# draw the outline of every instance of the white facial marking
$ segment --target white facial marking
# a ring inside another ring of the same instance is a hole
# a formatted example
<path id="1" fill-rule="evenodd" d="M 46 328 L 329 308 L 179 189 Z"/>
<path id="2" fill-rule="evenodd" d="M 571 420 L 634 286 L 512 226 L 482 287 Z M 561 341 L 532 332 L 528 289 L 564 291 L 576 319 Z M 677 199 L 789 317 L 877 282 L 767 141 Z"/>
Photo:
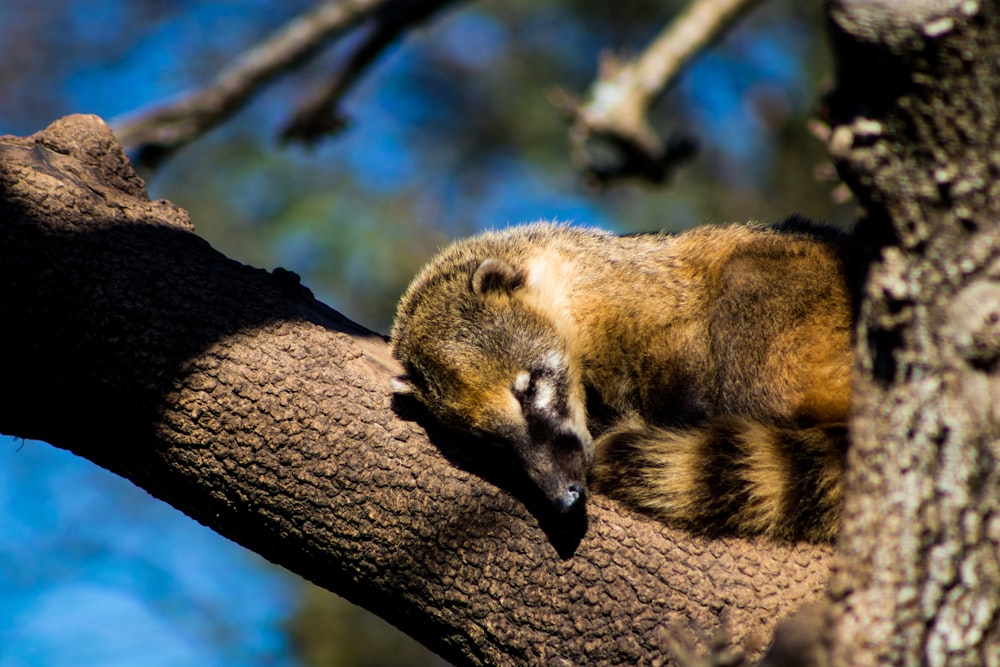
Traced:
<path id="1" fill-rule="evenodd" d="M 525 370 L 521 370 L 514 379 L 513 389 L 518 392 L 526 392 L 530 384 L 531 376 L 529 371 Z"/>
<path id="2" fill-rule="evenodd" d="M 551 380 L 545 379 L 538 379 L 535 385 L 535 395 L 533 401 L 534 406 L 541 410 L 545 410 L 549 409 L 555 395 L 555 389 Z"/>

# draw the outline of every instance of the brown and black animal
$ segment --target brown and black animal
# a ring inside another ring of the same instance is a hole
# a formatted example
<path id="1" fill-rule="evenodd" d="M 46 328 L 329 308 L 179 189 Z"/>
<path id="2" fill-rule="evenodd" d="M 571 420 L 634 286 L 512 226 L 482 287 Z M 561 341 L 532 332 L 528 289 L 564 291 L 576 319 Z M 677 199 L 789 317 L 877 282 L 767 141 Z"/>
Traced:
<path id="1" fill-rule="evenodd" d="M 420 272 L 401 299 L 391 337 L 395 354 L 406 370 L 396 389 L 411 392 L 442 422 L 507 445 L 555 509 L 563 512 L 584 503 L 589 489 L 613 496 L 668 523 L 706 534 L 762 534 L 781 539 L 832 540 L 838 529 L 851 371 L 852 304 L 845 278 L 842 236 L 794 218 L 777 228 L 757 225 L 706 226 L 678 235 L 659 234 L 619 236 L 596 230 L 542 222 L 484 234 L 447 247 Z"/>

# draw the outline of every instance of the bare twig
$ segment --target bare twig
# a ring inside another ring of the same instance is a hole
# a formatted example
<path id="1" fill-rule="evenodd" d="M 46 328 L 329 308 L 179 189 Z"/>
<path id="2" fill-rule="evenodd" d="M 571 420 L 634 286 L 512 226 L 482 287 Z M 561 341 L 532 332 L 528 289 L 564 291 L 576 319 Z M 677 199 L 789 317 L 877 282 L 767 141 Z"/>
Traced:
<path id="1" fill-rule="evenodd" d="M 656 183 L 665 181 L 677 166 L 692 155 L 695 146 L 689 139 L 675 137 L 664 141 L 654 131 L 647 118 L 648 109 L 693 57 L 712 42 L 741 16 L 755 6 L 761 0 L 693 0 L 636 60 L 624 62 L 610 55 L 602 56 L 598 77 L 582 103 L 561 91 L 554 91 L 552 102 L 574 120 L 570 133 L 571 152 L 574 160 L 587 177 L 598 184 L 625 177 L 641 177 Z M 592 154 L 590 143 L 595 139 L 609 145 L 616 154 L 616 160 L 602 162 Z"/>
<path id="2" fill-rule="evenodd" d="M 141 111 L 129 117 L 119 119 L 112 124 L 117 137 L 126 149 L 134 153 L 134 163 L 152 168 L 178 149 L 197 138 L 241 109 L 253 95 L 281 74 L 303 63 L 316 54 L 332 39 L 355 26 L 375 12 L 391 4 L 394 0 L 332 0 L 319 5 L 315 10 L 295 18 L 223 70 L 212 83 L 176 101 Z"/>
<path id="3" fill-rule="evenodd" d="M 344 115 L 338 111 L 337 104 L 387 48 L 398 41 L 405 31 L 429 19 L 432 15 L 452 4 L 457 0 L 404 0 L 386 5 L 376 12 L 372 19 L 372 25 L 367 35 L 325 84 L 317 89 L 298 109 L 282 130 L 281 137 L 285 140 L 296 140 L 311 144 L 322 136 L 338 132 L 346 123 Z"/>

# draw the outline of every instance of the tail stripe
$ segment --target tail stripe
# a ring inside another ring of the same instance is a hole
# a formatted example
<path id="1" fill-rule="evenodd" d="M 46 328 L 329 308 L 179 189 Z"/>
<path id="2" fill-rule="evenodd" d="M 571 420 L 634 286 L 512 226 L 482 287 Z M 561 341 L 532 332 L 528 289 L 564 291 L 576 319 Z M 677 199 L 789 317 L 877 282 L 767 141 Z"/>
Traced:
<path id="1" fill-rule="evenodd" d="M 648 425 L 636 419 L 624 421 L 598 438 L 591 482 L 596 491 L 609 494 L 668 523 L 706 534 L 763 534 L 787 540 L 832 541 L 838 530 L 842 489 L 840 483 L 848 432 L 842 423 L 804 428 L 782 428 L 737 417 L 722 417 L 690 429 L 666 429 Z"/>

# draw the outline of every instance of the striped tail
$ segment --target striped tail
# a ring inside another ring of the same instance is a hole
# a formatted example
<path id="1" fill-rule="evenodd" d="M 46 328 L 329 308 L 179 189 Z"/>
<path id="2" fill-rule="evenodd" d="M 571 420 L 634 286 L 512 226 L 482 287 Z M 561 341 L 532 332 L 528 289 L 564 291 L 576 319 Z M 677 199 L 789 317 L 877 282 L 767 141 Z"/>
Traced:
<path id="1" fill-rule="evenodd" d="M 845 424 L 831 424 L 802 428 L 777 427 L 740 417 L 721 417 L 688 429 L 655 427 L 634 419 L 623 421 L 595 440 L 596 457 L 590 480 L 593 490 L 620 500 L 671 525 L 708 535 L 764 535 L 781 540 L 827 542 L 834 540 L 839 528 L 842 494 L 842 475 L 848 438 Z"/>

